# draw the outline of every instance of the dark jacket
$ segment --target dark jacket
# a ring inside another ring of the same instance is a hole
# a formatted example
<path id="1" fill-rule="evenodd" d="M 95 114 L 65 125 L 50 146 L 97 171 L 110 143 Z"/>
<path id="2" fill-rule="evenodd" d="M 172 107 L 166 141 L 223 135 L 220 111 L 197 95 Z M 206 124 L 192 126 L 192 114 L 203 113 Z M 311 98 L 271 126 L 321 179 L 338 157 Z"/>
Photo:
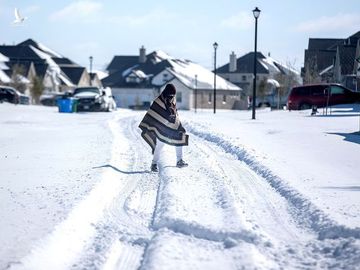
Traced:
<path id="1" fill-rule="evenodd" d="M 188 145 L 188 136 L 180 121 L 174 101 L 167 99 L 163 94 L 156 98 L 145 115 L 139 126 L 142 131 L 141 135 L 145 141 L 149 144 L 152 149 L 152 152 L 154 152 L 157 140 L 159 140 L 170 145 L 181 146 Z"/>

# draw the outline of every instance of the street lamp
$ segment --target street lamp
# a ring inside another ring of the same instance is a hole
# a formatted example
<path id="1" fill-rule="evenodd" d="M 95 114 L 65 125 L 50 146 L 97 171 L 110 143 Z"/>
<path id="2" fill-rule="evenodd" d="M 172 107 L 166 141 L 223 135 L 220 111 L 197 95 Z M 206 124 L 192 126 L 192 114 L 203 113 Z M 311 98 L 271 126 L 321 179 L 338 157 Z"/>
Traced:
<path id="1" fill-rule="evenodd" d="M 215 42 L 213 45 L 214 49 L 214 103 L 213 101 L 214 107 L 214 115 L 216 112 L 216 53 L 218 46 L 219 45 Z"/>
<path id="2" fill-rule="evenodd" d="M 90 85 L 92 85 L 91 76 L 92 72 L 92 68 L 93 56 L 91 56 L 89 57 L 90 63 L 90 70 L 89 68 L 90 74 L 89 72 L 90 78 Z"/>
<path id="3" fill-rule="evenodd" d="M 194 98 L 195 105 L 194 103 L 195 110 L 195 114 L 197 111 L 197 75 L 195 75 L 195 100 Z"/>
<path id="4" fill-rule="evenodd" d="M 257 21 L 261 11 L 256 7 L 253 11 L 253 13 L 255 20 L 255 37 L 254 62 L 254 72 L 253 77 L 254 75 L 253 82 L 253 89 L 252 106 L 252 119 L 255 119 L 255 115 L 256 99 L 256 81 L 257 71 L 256 67 L 257 61 Z"/>
<path id="5" fill-rule="evenodd" d="M 91 74 L 92 72 L 92 68 L 93 56 L 91 56 L 89 57 L 90 63 L 90 70 L 89 68 Z"/>

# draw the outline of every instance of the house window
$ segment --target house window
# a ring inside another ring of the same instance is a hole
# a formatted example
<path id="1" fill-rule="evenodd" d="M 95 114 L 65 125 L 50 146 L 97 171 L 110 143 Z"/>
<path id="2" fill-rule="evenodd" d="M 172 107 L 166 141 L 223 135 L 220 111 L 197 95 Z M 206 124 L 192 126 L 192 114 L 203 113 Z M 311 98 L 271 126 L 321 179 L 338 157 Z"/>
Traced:
<path id="1" fill-rule="evenodd" d="M 126 82 L 129 83 L 139 83 L 140 81 L 141 80 L 137 77 L 133 76 L 129 75 L 131 76 L 126 77 Z"/>
<path id="2" fill-rule="evenodd" d="M 168 73 L 163 73 L 163 82 L 167 82 L 169 80 L 168 77 Z"/>
<path id="3" fill-rule="evenodd" d="M 225 104 L 226 104 L 226 95 L 223 95 L 222 103 Z"/>
<path id="4" fill-rule="evenodd" d="M 182 101 L 182 93 L 181 92 L 177 92 L 176 95 L 176 101 L 177 103 L 181 103 Z"/>
<path id="5" fill-rule="evenodd" d="M 247 80 L 247 76 L 246 75 L 242 75 L 242 81 L 246 81 Z"/>
<path id="6" fill-rule="evenodd" d="M 212 95 L 213 94 L 209 93 L 208 98 L 208 103 L 211 104 L 212 100 Z"/>

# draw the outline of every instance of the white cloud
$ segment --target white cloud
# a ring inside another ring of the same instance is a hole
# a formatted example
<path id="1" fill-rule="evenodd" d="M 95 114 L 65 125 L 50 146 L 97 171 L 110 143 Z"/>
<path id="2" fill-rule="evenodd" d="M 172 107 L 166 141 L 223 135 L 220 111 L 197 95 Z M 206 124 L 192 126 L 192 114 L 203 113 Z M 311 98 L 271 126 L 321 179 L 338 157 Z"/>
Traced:
<path id="1" fill-rule="evenodd" d="M 94 1 L 82 0 L 81 1 L 77 1 L 72 3 L 60 10 L 50 15 L 50 19 L 55 21 L 60 20 L 72 20 L 72 21 L 81 19 L 82 20 L 88 20 L 92 21 L 97 14 L 102 8 L 102 4 Z"/>
<path id="2" fill-rule="evenodd" d="M 143 15 L 133 16 L 129 15 L 125 16 L 121 16 L 111 17 L 107 19 L 108 22 L 120 24 L 125 24 L 129 26 L 140 26 L 152 24 L 155 22 L 163 21 L 165 23 L 170 20 L 174 20 L 176 16 L 176 14 L 160 9 L 156 9 L 151 11 L 150 11 Z"/>
<path id="3" fill-rule="evenodd" d="M 221 26 L 226 28 L 230 28 L 244 30 L 248 29 L 252 27 L 254 23 L 254 19 L 251 13 L 243 11 L 235 15 L 225 19 L 220 23 Z"/>
<path id="4" fill-rule="evenodd" d="M 335 31 L 344 30 L 347 32 L 351 32 L 354 29 L 359 29 L 360 25 L 360 18 L 359 14 L 339 14 L 331 17 L 327 16 L 323 16 L 313 20 L 303 22 L 296 26 L 295 30 L 299 32 L 331 32 Z"/>

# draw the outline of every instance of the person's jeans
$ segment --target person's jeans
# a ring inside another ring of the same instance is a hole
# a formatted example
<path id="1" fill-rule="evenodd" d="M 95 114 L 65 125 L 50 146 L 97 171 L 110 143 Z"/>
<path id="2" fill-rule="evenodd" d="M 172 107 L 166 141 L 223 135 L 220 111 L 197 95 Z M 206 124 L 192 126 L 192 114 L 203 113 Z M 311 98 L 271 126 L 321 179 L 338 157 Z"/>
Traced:
<path id="1" fill-rule="evenodd" d="M 157 140 L 155 149 L 153 157 L 152 164 L 157 164 L 159 160 L 161 151 L 165 144 L 159 140 Z M 177 161 L 182 160 L 183 156 L 182 146 L 176 146 L 176 155 Z"/>

